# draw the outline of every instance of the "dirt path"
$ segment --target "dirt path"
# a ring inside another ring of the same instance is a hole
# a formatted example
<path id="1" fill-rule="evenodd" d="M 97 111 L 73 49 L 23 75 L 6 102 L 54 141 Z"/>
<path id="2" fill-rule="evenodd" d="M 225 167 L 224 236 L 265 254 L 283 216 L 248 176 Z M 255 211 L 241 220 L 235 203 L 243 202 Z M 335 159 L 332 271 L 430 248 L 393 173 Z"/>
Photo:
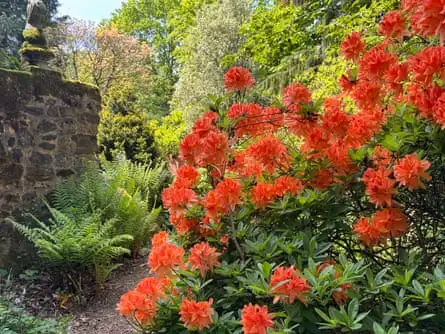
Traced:
<path id="1" fill-rule="evenodd" d="M 141 258 L 130 264 L 124 266 L 110 278 L 103 292 L 88 303 L 85 309 L 76 313 L 70 327 L 69 334 L 131 334 L 134 332 L 126 321 L 119 314 L 116 310 L 116 306 L 119 301 L 121 295 L 129 290 L 134 288 L 139 281 L 148 275 L 148 270 L 145 264 L 145 258 Z"/>

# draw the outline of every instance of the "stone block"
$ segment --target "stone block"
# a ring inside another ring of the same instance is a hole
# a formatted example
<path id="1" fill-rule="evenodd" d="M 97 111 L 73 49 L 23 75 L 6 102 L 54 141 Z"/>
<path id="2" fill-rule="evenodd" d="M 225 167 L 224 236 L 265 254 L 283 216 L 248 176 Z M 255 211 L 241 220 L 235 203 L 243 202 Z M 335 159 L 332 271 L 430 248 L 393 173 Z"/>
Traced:
<path id="1" fill-rule="evenodd" d="M 52 156 L 47 154 L 43 154 L 39 152 L 32 152 L 31 156 L 30 156 L 26 170 L 26 177 L 27 181 L 36 181 L 49 180 L 55 177 L 54 169 L 53 164 L 53 160 Z"/>
<path id="2" fill-rule="evenodd" d="M 57 130 L 57 125 L 54 123 L 47 120 L 44 120 L 40 122 L 37 128 L 37 130 L 41 133 L 45 133 L 52 132 L 56 130 Z"/>
<path id="3" fill-rule="evenodd" d="M 76 149 L 75 153 L 79 155 L 92 154 L 96 153 L 98 148 L 97 144 L 97 140 L 96 136 L 86 135 L 76 135 L 72 137 L 72 139 L 76 144 Z"/>
<path id="4" fill-rule="evenodd" d="M 27 115 L 28 114 L 35 116 L 42 116 L 44 113 L 44 109 L 43 107 L 35 106 L 29 105 L 31 106 L 25 106 L 24 111 Z"/>
<path id="5" fill-rule="evenodd" d="M 39 144 L 39 147 L 45 150 L 49 151 L 53 151 L 56 147 L 56 145 L 52 143 L 44 142 L 43 142 Z"/>
<path id="6" fill-rule="evenodd" d="M 1 169 L 0 180 L 0 184 L 5 185 L 12 184 L 17 182 L 20 181 L 24 173 L 24 166 L 21 164 L 15 163 L 11 163 L 2 167 L 0 163 Z"/>

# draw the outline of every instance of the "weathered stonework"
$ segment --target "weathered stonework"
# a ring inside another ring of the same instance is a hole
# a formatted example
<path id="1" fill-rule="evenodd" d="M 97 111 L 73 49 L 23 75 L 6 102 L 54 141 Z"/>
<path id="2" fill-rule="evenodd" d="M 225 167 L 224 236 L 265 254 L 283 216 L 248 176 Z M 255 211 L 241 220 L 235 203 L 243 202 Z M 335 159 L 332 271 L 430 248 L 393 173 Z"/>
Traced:
<path id="1" fill-rule="evenodd" d="M 69 176 L 79 171 L 84 160 L 92 158 L 97 151 L 96 137 L 101 101 L 99 91 L 91 86 L 73 82 L 64 81 L 58 72 L 32 68 L 31 72 L 19 72 L 0 69 L 0 267 L 6 266 L 15 248 L 12 227 L 2 219 L 12 216 L 19 220 L 24 208 L 37 198 L 45 194 L 61 178 Z"/>

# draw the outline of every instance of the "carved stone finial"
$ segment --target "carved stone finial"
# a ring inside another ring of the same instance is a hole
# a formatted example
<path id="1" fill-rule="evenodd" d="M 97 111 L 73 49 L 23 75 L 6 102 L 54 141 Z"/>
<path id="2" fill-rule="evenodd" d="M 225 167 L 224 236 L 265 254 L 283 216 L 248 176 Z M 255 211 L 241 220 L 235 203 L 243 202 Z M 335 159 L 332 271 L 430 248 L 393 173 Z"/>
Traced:
<path id="1" fill-rule="evenodd" d="M 25 41 L 21 50 L 22 58 L 31 65 L 37 66 L 43 68 L 50 69 L 49 61 L 54 58 L 54 53 L 48 48 L 45 36 L 43 30 L 47 26 L 48 20 L 48 11 L 46 6 L 42 0 L 28 0 L 27 11 L 27 18 L 26 27 L 23 33 L 23 36 Z"/>
<path id="2" fill-rule="evenodd" d="M 34 28 L 38 29 L 42 29 L 46 27 L 48 19 L 48 11 L 45 5 L 42 0 L 28 0 L 27 11 L 27 20 L 26 29 L 30 29 Z"/>

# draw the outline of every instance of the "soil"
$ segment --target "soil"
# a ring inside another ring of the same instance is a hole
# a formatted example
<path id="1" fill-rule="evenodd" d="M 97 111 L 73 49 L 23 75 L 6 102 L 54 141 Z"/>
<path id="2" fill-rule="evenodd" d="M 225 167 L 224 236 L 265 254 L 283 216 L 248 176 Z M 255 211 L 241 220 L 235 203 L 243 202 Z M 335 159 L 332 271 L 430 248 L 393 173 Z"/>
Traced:
<path id="1" fill-rule="evenodd" d="M 147 259 L 141 258 L 124 265 L 112 275 L 104 289 L 87 302 L 84 308 L 78 310 L 73 313 L 73 319 L 70 326 L 69 334 L 131 334 L 135 332 L 128 323 L 116 310 L 116 306 L 120 299 L 121 295 L 132 289 L 134 289 L 138 282 L 148 275 L 148 270 L 145 264 Z"/>

